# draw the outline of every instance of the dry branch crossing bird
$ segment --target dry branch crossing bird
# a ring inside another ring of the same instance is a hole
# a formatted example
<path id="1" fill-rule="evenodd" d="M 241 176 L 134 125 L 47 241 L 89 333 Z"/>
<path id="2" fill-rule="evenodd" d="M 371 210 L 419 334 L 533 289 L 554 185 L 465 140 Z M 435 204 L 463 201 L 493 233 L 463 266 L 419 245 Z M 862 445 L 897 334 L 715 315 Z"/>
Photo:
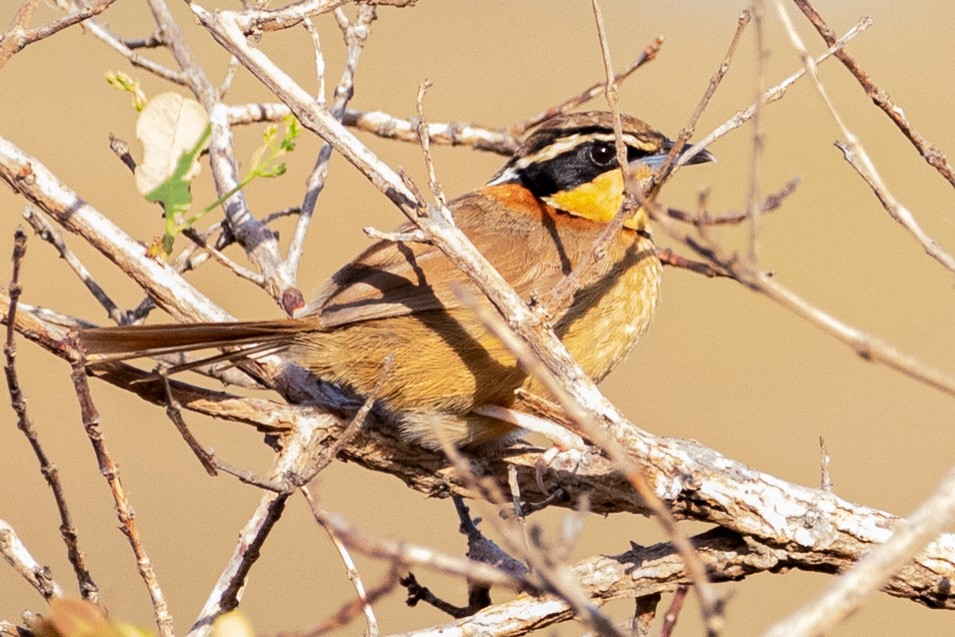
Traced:
<path id="1" fill-rule="evenodd" d="M 80 336 L 92 362 L 201 349 L 238 346 L 234 357 L 248 356 L 251 351 L 280 350 L 321 379 L 339 384 L 361 396 L 369 394 L 380 379 L 383 362 L 390 354 L 394 359 L 378 390 L 378 406 L 395 419 L 408 439 L 433 448 L 445 441 L 464 448 L 508 439 L 520 431 L 521 413 L 516 408 L 516 390 L 542 391 L 511 353 L 461 302 L 454 289 L 470 285 L 479 303 L 490 303 L 446 256 L 431 244 L 380 240 L 332 276 L 313 303 L 297 318 L 248 322 L 116 327 L 84 330 Z M 457 225 L 524 300 L 544 295 L 587 256 L 596 238 L 617 213 L 624 200 L 624 179 L 617 161 L 612 115 L 604 111 L 557 115 L 530 134 L 514 157 L 485 185 L 447 204 Z M 650 321 L 658 299 L 661 268 L 651 236 L 647 211 L 641 207 L 623 224 L 585 286 L 576 292 L 568 308 L 553 318 L 552 328 L 588 375 L 599 381 L 624 359 Z M 649 178 L 673 146 L 670 140 L 637 118 L 621 118 L 628 162 L 636 180 Z M 714 158 L 704 150 L 687 163 L 704 163 Z"/>

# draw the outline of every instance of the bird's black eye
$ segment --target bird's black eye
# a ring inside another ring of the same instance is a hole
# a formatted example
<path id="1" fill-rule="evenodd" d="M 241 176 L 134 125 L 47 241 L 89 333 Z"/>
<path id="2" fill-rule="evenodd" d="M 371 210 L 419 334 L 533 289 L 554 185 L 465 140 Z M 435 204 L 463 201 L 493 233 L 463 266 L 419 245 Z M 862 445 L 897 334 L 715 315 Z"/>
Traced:
<path id="1" fill-rule="evenodd" d="M 598 142 L 593 144 L 590 149 L 590 158 L 597 166 L 608 166 L 614 159 L 616 154 L 614 144 Z"/>

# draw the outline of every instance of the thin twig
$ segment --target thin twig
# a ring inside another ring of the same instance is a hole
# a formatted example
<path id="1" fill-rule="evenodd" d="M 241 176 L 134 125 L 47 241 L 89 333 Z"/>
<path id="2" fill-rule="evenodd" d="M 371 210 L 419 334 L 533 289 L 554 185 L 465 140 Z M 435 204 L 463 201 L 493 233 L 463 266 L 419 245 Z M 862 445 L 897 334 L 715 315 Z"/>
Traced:
<path id="1" fill-rule="evenodd" d="M 520 144 L 518 137 L 506 130 L 483 127 L 473 123 L 460 122 L 438 123 L 430 122 L 428 126 L 428 136 L 434 144 L 457 146 L 468 146 L 476 150 L 493 152 L 503 156 L 510 156 L 517 150 Z M 342 120 L 343 124 L 361 131 L 374 134 L 385 139 L 391 139 L 418 144 L 419 140 L 416 123 L 409 120 L 398 118 L 380 111 L 364 111 L 349 110 L 344 113 Z"/>
<path id="2" fill-rule="evenodd" d="M 438 206 L 443 207 L 447 205 L 447 199 L 438 180 L 430 148 L 430 139 L 428 135 L 428 128 L 424 110 L 424 99 L 428 90 L 432 85 L 430 81 L 426 80 L 419 85 L 416 103 L 417 113 L 417 124 L 416 129 L 427 171 L 429 187 Z"/>
<path id="3" fill-rule="evenodd" d="M 157 48 L 165 46 L 165 45 L 161 32 L 157 30 L 150 35 L 143 38 L 133 39 L 127 39 L 123 40 L 126 46 L 133 50 L 141 48 Z"/>
<path id="4" fill-rule="evenodd" d="M 912 213 L 894 197 L 880 176 L 873 162 L 856 135 L 850 130 L 836 109 L 817 73 L 816 66 L 813 60 L 797 32 L 781 0 L 777 0 L 776 4 L 779 14 L 793 44 L 799 53 L 814 85 L 846 139 L 846 144 L 836 144 L 850 164 L 868 184 L 891 217 L 906 229 L 920 243 L 927 253 L 950 271 L 955 272 L 955 258 L 944 250 L 939 243 L 925 232 L 918 223 Z"/>
<path id="5" fill-rule="evenodd" d="M 652 178 L 654 184 L 661 184 L 680 168 L 686 160 L 682 157 L 683 151 L 688 141 L 695 134 L 695 127 L 729 69 L 734 55 L 745 29 L 750 21 L 752 14 L 748 9 L 744 9 L 738 17 L 736 29 L 719 68 L 712 76 L 705 92 L 693 113 L 674 141 L 673 146 L 663 164 Z"/>
<path id="6" fill-rule="evenodd" d="M 606 90 L 607 84 L 605 79 L 594 83 L 579 94 L 569 98 L 558 104 L 550 107 L 533 116 L 526 118 L 510 128 L 511 133 L 516 136 L 522 135 L 528 130 L 550 119 L 559 114 L 567 112 L 601 95 Z M 614 76 L 614 81 L 618 86 L 643 65 L 654 60 L 662 47 L 664 40 L 664 35 L 659 35 L 624 69 Z"/>
<path id="7" fill-rule="evenodd" d="M 0 70 L 5 65 L 6 61 L 25 46 L 23 42 L 25 35 L 26 28 L 38 4 L 38 0 L 24 0 L 15 13 L 10 26 L 0 39 Z"/>
<path id="8" fill-rule="evenodd" d="M 193 636 L 208 635 L 212 629 L 212 624 L 216 617 L 237 607 L 242 595 L 249 572 L 260 556 L 261 549 L 270 532 L 283 513 L 291 492 L 283 493 L 265 493 L 259 505 L 242 530 L 236 548 L 225 569 L 214 586 L 198 618 L 187 635 Z"/>
<path id="9" fill-rule="evenodd" d="M 317 88 L 315 97 L 318 104 L 324 107 L 327 105 L 326 86 L 326 65 L 324 53 L 322 52 L 321 40 L 319 32 L 310 18 L 305 18 L 302 23 L 312 41 L 315 63 L 316 84 Z"/>
<path id="10" fill-rule="evenodd" d="M 511 156 L 518 148 L 520 143 L 518 138 L 506 130 L 483 127 L 472 123 L 455 122 L 451 123 L 428 123 L 428 133 L 433 143 L 441 145 L 466 146 L 477 150 L 491 152 L 504 156 Z M 390 115 L 381 111 L 364 111 L 347 108 L 342 117 L 342 123 L 347 126 L 382 138 L 418 144 L 415 122 Z M 279 122 L 292 111 L 283 103 L 249 103 L 228 107 L 229 124 L 240 125 L 268 121 Z"/>
<path id="11" fill-rule="evenodd" d="M 345 64 L 335 91 L 331 115 L 340 121 L 343 117 L 348 104 L 354 94 L 354 87 L 358 64 L 369 35 L 372 22 L 377 18 L 374 4 L 360 5 L 354 23 L 343 17 L 339 22 L 346 44 Z M 332 150 L 332 146 L 327 142 L 323 142 L 319 150 L 313 169 L 306 182 L 306 190 L 283 268 L 287 270 L 288 276 L 295 280 L 303 252 L 305 239 L 312 219 L 317 202 L 327 180 Z M 323 96 L 320 103 L 324 106 L 324 63 L 316 33 L 313 37 L 316 53 L 316 64 L 319 74 L 319 95 Z"/>
<path id="12" fill-rule="evenodd" d="M 837 148 L 841 151 L 844 157 L 870 187 L 884 208 L 894 220 L 904 227 L 921 245 L 927 254 L 949 270 L 955 272 L 955 257 L 943 249 L 939 242 L 925 232 L 909 209 L 899 202 L 888 189 L 867 153 L 854 135 L 848 132 L 847 144 L 836 142 Z"/>
<path id="13" fill-rule="evenodd" d="M 189 429 L 182 416 L 180 406 L 174 397 L 167 375 L 161 372 L 159 374 L 165 393 L 167 403 L 165 411 L 167 416 L 173 423 L 182 437 L 208 474 L 213 477 L 217 475 L 216 463 L 211 452 L 202 447 Z"/>
<path id="14" fill-rule="evenodd" d="M 173 637 L 174 633 L 172 620 L 165 597 L 159 584 L 150 559 L 144 549 L 131 505 L 120 477 L 118 465 L 114 461 L 106 446 L 100 426 L 99 416 L 90 393 L 86 372 L 86 363 L 84 355 L 78 354 L 73 359 L 71 377 L 80 408 L 83 425 L 93 447 L 99 466 L 100 472 L 107 482 L 114 500 L 114 504 L 121 530 L 126 537 L 135 555 L 137 568 L 147 588 L 153 608 L 157 626 L 161 637 Z M 82 352 L 74 334 L 72 345 L 75 352 Z"/>
<path id="15" fill-rule="evenodd" d="M 412 242 L 427 243 L 428 239 L 421 229 L 414 229 L 408 232 L 385 232 L 370 226 L 366 226 L 363 230 L 367 236 L 375 239 L 393 242 Z"/>
<path id="16" fill-rule="evenodd" d="M 228 11 L 230 21 L 234 19 L 246 35 L 254 33 L 286 29 L 296 26 L 305 18 L 333 11 L 347 2 L 347 0 L 300 0 L 280 8 L 270 9 L 251 8 L 240 11 Z"/>
<path id="17" fill-rule="evenodd" d="M 60 516 L 60 533 L 66 546 L 68 558 L 76 575 L 81 596 L 94 603 L 98 603 L 98 589 L 87 567 L 84 553 L 79 549 L 78 534 L 71 515 L 56 465 L 51 462 L 40 442 L 38 433 L 27 411 L 27 403 L 20 385 L 15 362 L 16 353 L 15 332 L 18 304 L 22 289 L 19 279 L 19 275 L 26 248 L 26 234 L 18 228 L 14 236 L 13 271 L 8 290 L 10 301 L 9 310 L 4 321 L 6 325 L 6 338 L 4 346 L 5 364 L 4 369 L 11 400 L 11 406 L 17 415 L 18 428 L 23 432 L 39 462 L 41 473 L 51 490 Z"/>
<path id="18" fill-rule="evenodd" d="M 776 302 L 845 343 L 858 355 L 866 361 L 883 364 L 944 393 L 955 396 L 955 377 L 928 365 L 877 337 L 841 321 L 803 298 L 768 274 L 749 267 L 733 255 L 727 254 L 717 245 L 689 236 L 666 219 L 657 219 L 657 226 L 664 229 L 670 236 L 691 248 L 718 268 L 729 273 L 741 283 Z"/>
<path id="19" fill-rule="evenodd" d="M 216 90 L 217 95 L 219 100 L 223 100 L 228 92 L 231 88 L 235 78 L 239 69 L 238 61 L 233 57 L 231 57 L 228 64 L 227 70 Z"/>
<path id="20" fill-rule="evenodd" d="M 662 213 L 675 220 L 699 226 L 735 225 L 746 221 L 748 217 L 748 211 L 730 211 L 715 215 L 709 214 L 696 214 L 673 208 L 666 208 Z M 800 178 L 796 176 L 791 179 L 779 190 L 766 196 L 757 208 L 757 214 L 762 215 L 777 210 L 794 191 L 800 182 Z M 655 213 L 660 212 L 654 208 Z"/>
<path id="21" fill-rule="evenodd" d="M 38 236 L 55 247 L 60 256 L 71 270 L 77 275 L 87 289 L 106 311 L 110 319 L 118 323 L 122 322 L 123 316 L 121 311 L 99 284 L 94 280 L 92 275 L 74 253 L 69 249 L 58 230 L 40 213 L 31 206 L 27 206 L 24 211 L 24 217 L 31 225 Z"/>
<path id="22" fill-rule="evenodd" d="M 453 618 L 462 618 L 473 614 L 468 606 L 458 606 L 440 598 L 427 587 L 420 584 L 414 573 L 410 572 L 399 580 L 400 585 L 406 589 L 405 605 L 413 608 L 422 602 Z"/>
<path id="23" fill-rule="evenodd" d="M 194 227 L 187 227 L 182 230 L 182 234 L 188 238 L 200 248 L 211 256 L 214 260 L 222 265 L 238 277 L 249 281 L 259 286 L 264 285 L 265 279 L 263 275 L 252 271 L 242 266 L 235 262 L 215 247 L 209 245 L 206 239 Z"/>
<path id="24" fill-rule="evenodd" d="M 740 110 L 723 124 L 694 144 L 682 154 L 681 160 L 687 161 L 693 157 L 702 150 L 709 147 L 716 141 L 742 125 L 751 119 L 756 109 L 756 103 Z M 814 58 L 816 65 L 820 64 L 834 55 L 843 48 L 858 35 L 872 25 L 872 19 L 865 17 L 851 28 L 826 51 Z M 778 84 L 770 88 L 763 94 L 761 102 L 766 106 L 782 99 L 790 87 L 797 81 L 806 75 L 806 68 L 801 68 Z"/>
<path id="25" fill-rule="evenodd" d="M 348 550 L 331 528 L 321 524 L 320 518 L 316 516 L 316 520 L 324 528 L 339 554 L 346 569 L 347 577 L 355 590 L 357 601 L 366 619 L 367 632 L 365 634 L 369 637 L 377 637 L 379 630 L 378 622 L 372 607 L 373 600 L 366 591 L 357 567 Z M 348 605 L 334 617 L 334 627 L 344 626 L 350 619 L 350 613 L 342 615 L 354 605 Z M 307 486 L 302 486 L 301 491 L 312 511 L 318 511 L 318 505 Z M 393 568 L 391 574 L 384 587 L 379 587 L 380 591 L 391 590 L 396 584 L 398 579 Z M 320 634 L 329 629 L 325 628 L 308 632 L 309 636 Z"/>
<path id="26" fill-rule="evenodd" d="M 369 556 L 388 560 L 399 565 L 418 565 L 441 572 L 466 577 L 490 585 L 501 586 L 518 591 L 533 591 L 537 588 L 527 579 L 514 576 L 486 564 L 441 553 L 430 548 L 412 543 L 380 538 L 371 538 L 345 523 L 339 516 L 333 515 L 321 509 L 314 509 L 313 514 L 319 523 L 332 529 L 342 542 L 352 550 Z"/>
<path id="27" fill-rule="evenodd" d="M 708 262 L 692 260 L 676 253 L 670 248 L 657 248 L 656 253 L 662 265 L 670 266 L 691 271 L 709 278 L 720 277 L 728 277 L 732 278 L 732 275 Z"/>
<path id="28" fill-rule="evenodd" d="M 912 127 L 907 118 L 904 110 L 895 103 L 884 90 L 879 87 L 859 65 L 851 54 L 845 50 L 839 50 L 835 56 L 841 61 L 857 80 L 868 96 L 890 119 L 913 145 L 929 165 L 933 166 L 951 185 L 955 186 L 955 171 L 948 162 L 944 153 Z M 835 42 L 835 34 L 808 0 L 794 0 L 796 4 L 817 30 L 829 47 Z"/>
<path id="29" fill-rule="evenodd" d="M 753 0 L 751 7 L 756 38 L 755 49 L 756 100 L 751 121 L 752 127 L 749 175 L 746 203 L 746 212 L 749 222 L 748 250 L 746 256 L 751 266 L 755 268 L 758 261 L 759 209 L 762 198 L 760 194 L 760 176 L 764 147 L 763 124 L 763 112 L 766 105 L 763 98 L 766 72 L 766 62 L 768 55 L 765 44 L 764 0 Z"/>
<path id="30" fill-rule="evenodd" d="M 521 497 L 520 484 L 516 467 L 510 466 L 507 469 L 507 481 L 513 509 L 513 515 L 520 529 L 524 547 L 529 546 L 526 518 L 527 513 L 522 503 Z M 455 500 L 456 509 L 458 507 L 458 500 Z M 459 498 L 459 496 L 452 496 L 455 498 Z"/>
<path id="31" fill-rule="evenodd" d="M 831 458 L 826 447 L 824 436 L 819 436 L 820 452 L 820 489 L 832 493 L 834 486 L 830 472 L 829 466 L 831 462 Z"/>
<path id="32" fill-rule="evenodd" d="M 320 625 L 299 635 L 294 635 L 289 637 L 317 637 L 328 633 L 347 625 L 356 616 L 364 611 L 365 605 L 361 600 L 356 599 L 351 602 L 343 604 L 339 611 Z M 372 604 L 395 590 L 400 583 L 400 577 L 393 568 L 384 579 L 376 586 L 367 592 L 366 599 L 368 603 Z M 369 637 L 379 634 L 378 632 L 371 632 L 369 627 Z"/>
<path id="33" fill-rule="evenodd" d="M 85 5 L 73 12 L 40 27 L 27 31 L 25 26 L 38 0 L 26 0 L 15 16 L 14 25 L 0 39 L 0 68 L 2 68 L 8 59 L 28 45 L 49 37 L 64 29 L 87 20 L 103 12 L 117 0 L 96 0 Z"/>
<path id="34" fill-rule="evenodd" d="M 671 636 L 681 612 L 687 595 L 687 586 L 680 586 L 675 591 L 669 607 L 664 617 L 664 622 L 660 632 L 660 637 L 671 637 Z"/>
<path id="35" fill-rule="evenodd" d="M 160 78 L 178 85 L 186 85 L 186 73 L 178 72 L 137 53 L 132 49 L 145 47 L 166 46 L 166 42 L 153 36 L 139 41 L 130 41 L 129 44 L 96 19 L 91 18 L 83 22 L 84 28 L 89 30 L 92 35 L 121 55 L 133 66 L 144 69 Z M 57 6 L 65 10 L 70 9 L 75 13 L 85 10 L 76 0 L 56 0 Z"/>

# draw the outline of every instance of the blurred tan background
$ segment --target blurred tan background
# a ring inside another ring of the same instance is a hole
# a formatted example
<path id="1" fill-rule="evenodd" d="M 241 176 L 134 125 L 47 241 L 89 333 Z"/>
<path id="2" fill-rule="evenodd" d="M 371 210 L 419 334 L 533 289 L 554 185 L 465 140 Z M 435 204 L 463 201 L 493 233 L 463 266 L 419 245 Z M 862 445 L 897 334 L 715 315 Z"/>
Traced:
<path id="1" fill-rule="evenodd" d="M 667 269 L 663 301 L 649 335 L 602 387 L 633 421 L 656 434 L 695 438 L 733 458 L 796 483 L 819 484 L 819 436 L 827 440 L 836 492 L 845 498 L 903 515 L 915 507 L 954 460 L 953 399 L 879 366 L 865 363 L 833 338 L 737 284 Z M 795 194 L 760 226 L 760 264 L 820 307 L 933 365 L 955 373 L 954 280 L 892 221 L 832 144 L 840 134 L 811 84 L 801 81 L 783 101 L 766 109 L 761 192 L 774 191 L 795 174 L 803 179 Z M 426 106 L 429 119 L 508 126 L 602 79 L 603 71 L 589 2 L 423 0 L 412 10 L 382 8 L 361 61 L 353 107 L 410 116 L 419 82 L 433 80 Z M 131 72 L 151 96 L 171 88 L 127 63 L 78 27 L 21 51 L 0 72 L 0 133 L 37 157 L 91 203 L 144 242 L 161 233 L 160 213 L 137 196 L 131 176 L 107 148 L 108 132 L 126 139 L 139 154 L 133 133 L 136 112 L 101 78 L 111 68 Z M 108 445 L 120 464 L 142 534 L 180 632 L 187 631 L 260 494 L 228 477 L 209 479 L 158 408 L 148 407 L 100 382 L 93 386 Z M 65 363 L 22 341 L 17 362 L 40 438 L 59 467 L 100 597 L 117 617 L 154 629 L 150 607 L 80 422 Z M 693 110 L 730 41 L 743 2 L 605 2 L 603 6 L 617 67 L 622 67 L 660 33 L 667 38 L 659 58 L 622 86 L 622 108 L 675 136 Z M 955 149 L 952 124 L 955 4 L 846 1 L 818 7 L 840 35 L 863 14 L 876 22 L 848 48 L 901 106 L 918 130 L 945 151 Z M 339 559 L 300 499 L 295 498 L 253 570 L 242 608 L 263 635 L 313 626 L 353 597 Z M 820 73 L 851 129 L 860 136 L 892 191 L 942 245 L 955 250 L 955 193 L 894 129 L 837 61 L 828 61 Z M 338 463 L 316 481 L 321 502 L 370 534 L 425 542 L 458 554 L 465 548 L 450 501 L 429 501 L 392 478 Z M 299 276 L 306 296 L 368 241 L 360 229 L 369 224 L 385 230 L 400 222 L 399 213 L 344 161 L 335 158 Z M 52 499 L 5 397 L 0 412 L 0 512 L 64 586 L 72 584 Z M 793 572 L 720 586 L 729 596 L 727 635 L 755 635 L 825 586 L 831 577 Z M 682 171 L 660 199 L 692 210 L 700 188 L 709 188 L 711 211 L 742 209 L 748 186 L 751 129 L 745 128 L 712 146 L 719 163 Z M 106 317 L 48 245 L 31 237 L 22 300 L 104 323 Z M 955 616 L 880 595 L 836 631 L 837 635 L 953 634 Z M 731 69 L 697 129 L 700 137 L 754 99 L 754 32 L 751 25 Z M 318 142 L 306 132 L 282 179 L 254 182 L 246 192 L 257 215 L 297 204 Z M 653 522 L 619 515 L 588 518 L 576 556 L 625 551 L 631 539 L 645 545 L 661 538 Z M 272 457 L 255 432 L 189 417 L 198 436 L 228 461 L 264 473 Z M 209 265 L 188 278 L 241 319 L 280 315 L 264 294 Z M 434 153 L 440 178 L 450 196 L 479 186 L 504 159 L 466 149 L 438 148 Z M 266 38 L 263 48 L 310 89 L 315 86 L 311 43 L 301 28 Z M 775 84 L 801 65 L 772 6 L 767 8 L 767 84 Z M 375 606 L 384 634 L 445 621 L 435 610 L 404 608 L 400 592 Z M 0 619 L 16 621 L 24 609 L 43 611 L 43 601 L 4 565 L 0 565 Z M 71 239 L 70 243 L 122 307 L 137 305 L 142 295 L 103 260 Z M 8 283 L 11 236 L 25 204 L 3 186 L 0 200 L 0 285 Z M 142 2 L 121 2 L 102 18 L 127 38 L 145 36 L 155 28 Z M 199 56 L 219 78 L 226 58 L 177 3 L 171 3 Z M 417 148 L 368 137 L 367 141 L 384 159 L 426 183 Z M 337 28 L 328 17 L 320 19 L 330 87 L 337 83 L 343 49 Z M 464 604 L 465 590 L 456 583 L 419 570 L 419 579 L 447 599 Z M 236 103 L 270 97 L 241 71 L 229 98 Z M 238 132 L 239 157 L 247 158 L 260 141 L 260 126 Z M 825 49 L 794 7 L 786 5 L 814 53 Z M 365 585 L 374 585 L 385 566 L 358 556 Z M 694 606 L 687 607 L 676 634 L 700 634 Z M 212 201 L 207 171 L 194 190 L 198 202 Z M 547 511 L 538 518 L 551 531 L 565 512 Z M 0 5 L 0 25 L 8 25 L 18 2 Z M 610 605 L 614 617 L 628 617 L 632 603 Z M 723 231 L 727 241 L 739 244 L 743 229 Z M 360 634 L 365 626 L 358 620 L 339 634 Z M 43 8 L 33 25 L 56 15 Z M 571 623 L 560 634 L 580 633 Z"/>

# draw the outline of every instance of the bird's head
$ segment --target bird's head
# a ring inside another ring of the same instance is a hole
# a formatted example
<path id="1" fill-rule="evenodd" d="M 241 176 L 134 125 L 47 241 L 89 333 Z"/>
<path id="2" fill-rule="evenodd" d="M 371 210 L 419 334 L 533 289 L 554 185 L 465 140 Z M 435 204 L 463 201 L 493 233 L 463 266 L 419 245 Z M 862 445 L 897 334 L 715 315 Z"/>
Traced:
<path id="1" fill-rule="evenodd" d="M 612 113 L 606 112 L 585 112 L 559 115 L 547 121 L 527 137 L 519 150 L 488 184 L 518 183 L 548 205 L 572 215 L 607 224 L 617 213 L 624 200 L 624 182 L 617 159 Z M 667 137 L 635 117 L 622 115 L 622 139 L 626 147 L 627 159 L 636 182 L 647 181 L 663 163 L 673 144 Z M 648 223 L 647 212 L 641 207 L 624 225 L 636 230 L 646 230 Z M 690 159 L 689 164 L 697 164 L 716 160 L 712 154 L 704 150 Z"/>

